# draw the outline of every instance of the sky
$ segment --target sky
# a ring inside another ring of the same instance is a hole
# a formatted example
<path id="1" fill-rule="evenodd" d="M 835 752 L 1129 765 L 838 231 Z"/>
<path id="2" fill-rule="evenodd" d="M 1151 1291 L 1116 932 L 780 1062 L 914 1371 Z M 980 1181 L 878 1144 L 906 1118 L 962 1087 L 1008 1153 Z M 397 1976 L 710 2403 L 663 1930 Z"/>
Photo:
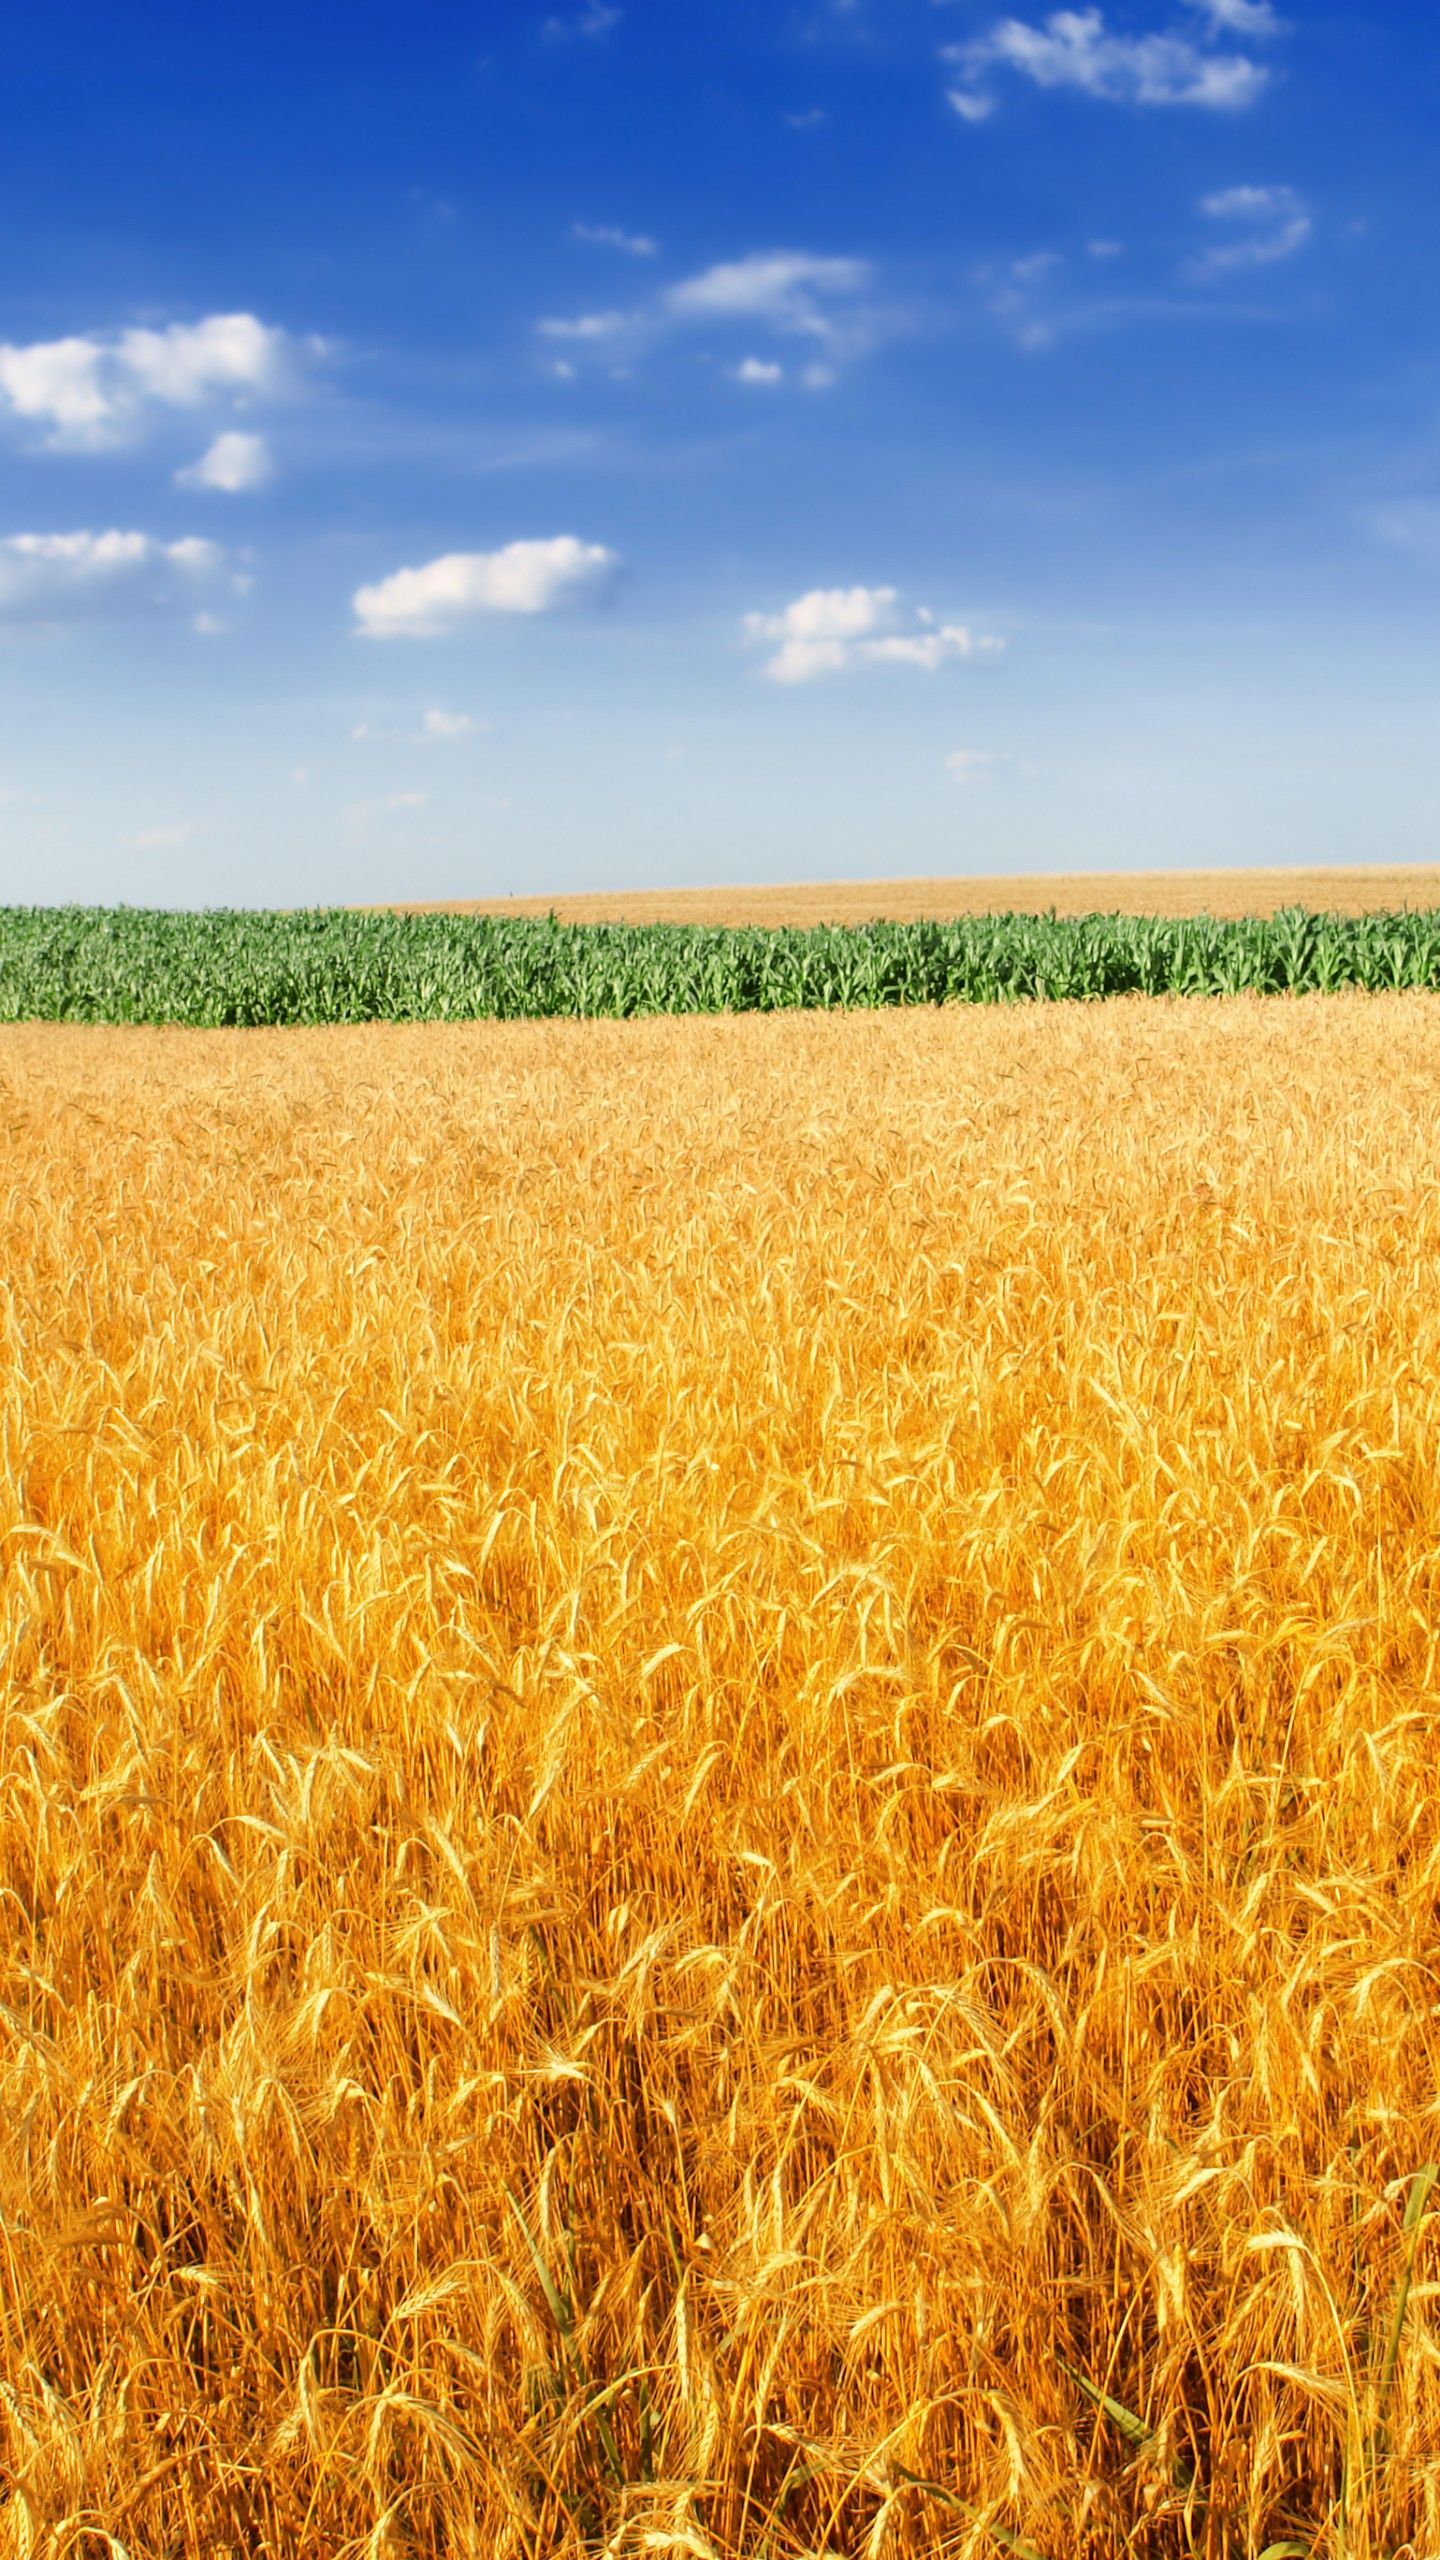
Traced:
<path id="1" fill-rule="evenodd" d="M 1191 866 L 1440 861 L 1440 193 L 1440 14 L 1414 0 L 1117 0 L 1065 8 L 936 0 L 214 0 L 49 0 L 0 24 L 0 902 L 283 906 L 710 883 Z"/>

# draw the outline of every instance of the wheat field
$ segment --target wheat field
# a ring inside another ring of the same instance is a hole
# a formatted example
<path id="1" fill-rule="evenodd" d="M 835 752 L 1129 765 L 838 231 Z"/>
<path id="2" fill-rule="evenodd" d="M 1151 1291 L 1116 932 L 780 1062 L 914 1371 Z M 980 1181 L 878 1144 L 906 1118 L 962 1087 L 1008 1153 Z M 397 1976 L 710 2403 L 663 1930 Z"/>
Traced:
<path id="1" fill-rule="evenodd" d="M 1179 917 L 1202 915 L 1235 919 L 1301 905 L 1314 911 L 1358 915 L 1400 907 L 1432 908 L 1440 903 L 1440 866 L 1418 865 L 1278 866 L 1219 869 L 981 875 L 577 892 L 399 904 L 399 911 L 558 915 L 562 921 L 784 926 L 861 923 L 876 918 L 904 920 L 1050 911 L 1066 916 L 1106 912 Z"/>
<path id="2" fill-rule="evenodd" d="M 12 2555 L 713 2555 L 1315 2554 L 1342 2560 L 1440 2548 L 1440 2263 L 1426 2165 L 1439 2151 L 1440 1008 L 1405 994 L 759 1018 L 208 1034 L 22 1027 L 1 1034 L 0 1657 L 0 2549 Z"/>

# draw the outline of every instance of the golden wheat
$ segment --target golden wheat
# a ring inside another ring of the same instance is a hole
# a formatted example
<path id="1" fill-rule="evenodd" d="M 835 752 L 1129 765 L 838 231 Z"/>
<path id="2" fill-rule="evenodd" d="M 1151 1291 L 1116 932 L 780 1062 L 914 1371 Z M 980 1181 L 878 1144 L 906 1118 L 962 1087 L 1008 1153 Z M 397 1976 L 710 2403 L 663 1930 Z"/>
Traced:
<path id="1" fill-rule="evenodd" d="M 1106 911 L 1160 916 L 1268 917 L 1291 905 L 1355 915 L 1405 907 L 1434 908 L 1440 901 L 1440 867 L 1374 864 L 1348 867 L 1277 867 L 1108 873 L 1018 874 L 582 892 L 400 904 L 401 911 L 558 915 L 563 921 L 792 926 L 1017 912 L 1080 915 Z"/>
<path id="2" fill-rule="evenodd" d="M 1439 2149 L 1440 1009 L 1410 996 L 707 1021 L 232 1034 L 13 1029 L 0 1039 L 0 1449 L 0 2548 L 32 2555 L 505 2555 L 1255 2552 L 1278 2541 L 1351 2557 L 1440 2545 L 1440 2341 L 1425 2161 Z"/>

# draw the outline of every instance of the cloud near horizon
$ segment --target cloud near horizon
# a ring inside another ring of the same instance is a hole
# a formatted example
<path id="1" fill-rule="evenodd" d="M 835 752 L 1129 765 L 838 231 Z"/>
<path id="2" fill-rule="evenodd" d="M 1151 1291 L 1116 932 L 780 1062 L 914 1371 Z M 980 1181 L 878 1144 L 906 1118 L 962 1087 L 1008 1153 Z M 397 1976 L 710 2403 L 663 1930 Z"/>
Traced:
<path id="1" fill-rule="evenodd" d="M 415 568 L 406 568 L 356 591 L 353 601 L 358 633 L 367 638 L 444 636 L 479 614 L 538 615 L 601 596 L 612 584 L 621 564 L 616 552 L 564 534 L 547 540 L 517 541 L 491 553 L 451 553 Z"/>
<path id="2" fill-rule="evenodd" d="M 218 544 L 193 536 L 166 544 L 141 531 L 112 529 L 98 534 L 87 530 L 61 534 L 23 533 L 0 539 L 0 624 L 42 626 L 122 615 L 192 609 L 227 578 L 233 591 L 244 584 L 232 571 L 227 553 Z M 212 618 L 205 616 L 205 628 L 215 628 Z"/>
<path id="3" fill-rule="evenodd" d="M 863 667 L 898 665 L 932 672 L 948 661 L 999 654 L 1004 641 L 953 623 L 940 623 L 925 607 L 902 613 L 896 588 L 856 586 L 848 589 L 815 589 L 795 599 L 777 614 L 751 613 L 745 617 L 745 633 L 750 641 L 778 644 L 760 672 L 771 681 L 791 686 Z"/>

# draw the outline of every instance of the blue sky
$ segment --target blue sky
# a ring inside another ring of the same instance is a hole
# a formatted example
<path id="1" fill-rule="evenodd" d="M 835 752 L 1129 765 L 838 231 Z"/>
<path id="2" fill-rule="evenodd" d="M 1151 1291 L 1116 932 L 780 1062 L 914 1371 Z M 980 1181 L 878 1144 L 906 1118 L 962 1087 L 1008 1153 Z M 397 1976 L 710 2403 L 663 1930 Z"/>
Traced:
<path id="1" fill-rule="evenodd" d="M 353 0 L 350 6 L 51 2 L 5 25 L 0 313 L 0 899 L 284 904 L 695 882 L 1238 863 L 1440 860 L 1436 647 L 1440 579 L 1439 22 L 1430 8 L 1262 0 L 1146 0 L 1008 11 L 970 0 Z"/>

